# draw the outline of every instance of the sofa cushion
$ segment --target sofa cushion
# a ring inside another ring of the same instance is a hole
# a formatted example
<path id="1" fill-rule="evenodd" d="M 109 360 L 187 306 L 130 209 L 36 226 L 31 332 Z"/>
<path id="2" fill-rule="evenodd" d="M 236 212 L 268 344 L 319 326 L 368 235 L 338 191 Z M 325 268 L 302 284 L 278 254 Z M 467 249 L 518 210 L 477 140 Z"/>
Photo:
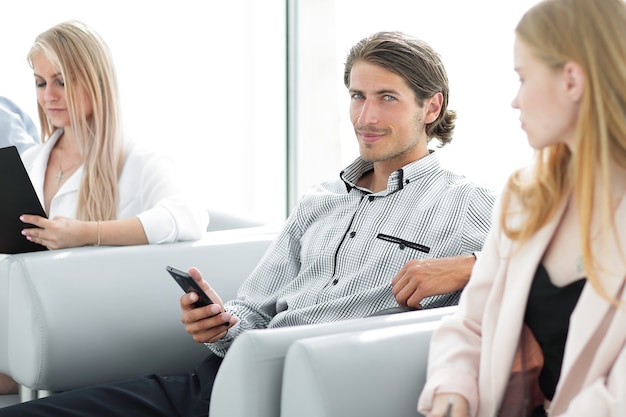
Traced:
<path id="1" fill-rule="evenodd" d="M 9 275 L 9 295 L 8 350 L 10 374 L 23 385 L 32 389 L 58 391 L 150 373 L 170 374 L 184 372 L 194 367 L 206 354 L 206 347 L 191 340 L 180 321 L 179 299 L 183 292 L 166 271 L 166 266 L 171 265 L 184 270 L 196 265 L 224 300 L 233 298 L 240 285 L 253 269 L 275 237 L 275 231 L 263 227 L 209 232 L 201 241 L 121 247 L 87 247 L 12 256 Z"/>

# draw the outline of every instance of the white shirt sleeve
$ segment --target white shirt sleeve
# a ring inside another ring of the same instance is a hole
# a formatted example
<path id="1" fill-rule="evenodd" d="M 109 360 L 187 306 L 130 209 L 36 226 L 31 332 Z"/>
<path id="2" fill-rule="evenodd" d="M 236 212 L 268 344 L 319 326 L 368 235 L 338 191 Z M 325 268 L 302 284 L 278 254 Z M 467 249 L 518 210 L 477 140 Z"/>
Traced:
<path id="1" fill-rule="evenodd" d="M 209 219 L 207 210 L 198 203 L 193 196 L 189 196 L 184 193 L 181 180 L 177 174 L 175 164 L 166 156 L 133 147 L 128 149 L 125 164 L 119 181 L 120 205 L 118 212 L 118 218 L 138 217 L 143 227 L 150 244 L 167 243 L 183 240 L 196 240 L 202 237 L 207 228 Z"/>

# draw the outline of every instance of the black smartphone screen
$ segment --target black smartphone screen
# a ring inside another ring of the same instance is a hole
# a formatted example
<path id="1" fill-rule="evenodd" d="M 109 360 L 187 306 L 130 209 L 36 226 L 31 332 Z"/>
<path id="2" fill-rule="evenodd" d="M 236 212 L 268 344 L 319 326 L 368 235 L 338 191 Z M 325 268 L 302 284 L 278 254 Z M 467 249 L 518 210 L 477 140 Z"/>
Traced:
<path id="1" fill-rule="evenodd" d="M 199 295 L 199 299 L 194 305 L 196 308 L 208 305 L 214 303 L 210 298 L 200 287 L 187 272 L 177 269 L 171 266 L 167 266 L 166 269 L 182 289 L 187 293 L 191 292 L 195 292 Z"/>

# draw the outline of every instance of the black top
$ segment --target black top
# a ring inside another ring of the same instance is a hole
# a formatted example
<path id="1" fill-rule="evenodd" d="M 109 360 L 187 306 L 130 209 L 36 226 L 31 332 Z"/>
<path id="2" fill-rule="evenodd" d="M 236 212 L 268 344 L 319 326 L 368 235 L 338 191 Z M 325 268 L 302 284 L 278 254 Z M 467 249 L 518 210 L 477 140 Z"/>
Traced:
<path id="1" fill-rule="evenodd" d="M 555 286 L 551 281 L 549 275 L 541 263 L 537 270 L 530 289 L 524 321 L 528 325 L 540 346 L 544 356 L 544 365 L 539 377 L 539 385 L 546 399 L 552 400 L 560 375 L 570 316 L 578 300 L 585 283 L 585 277 L 564 287 Z"/>

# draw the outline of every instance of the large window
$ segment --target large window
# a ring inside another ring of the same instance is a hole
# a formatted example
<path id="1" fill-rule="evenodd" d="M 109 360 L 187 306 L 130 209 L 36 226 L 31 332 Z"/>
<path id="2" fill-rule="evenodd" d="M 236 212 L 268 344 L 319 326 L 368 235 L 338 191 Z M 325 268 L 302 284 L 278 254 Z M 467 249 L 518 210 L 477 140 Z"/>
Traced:
<path id="1" fill-rule="evenodd" d="M 112 50 L 119 76 L 126 125 L 132 139 L 170 155 L 187 179 L 185 188 L 198 195 L 206 206 L 246 213 L 268 221 L 282 221 L 299 196 L 311 185 L 334 177 L 359 154 L 348 116 L 348 95 L 342 81 L 343 63 L 349 47 L 368 34 L 382 30 L 400 30 L 423 38 L 440 52 L 449 72 L 451 90 L 450 107 L 459 112 L 455 140 L 439 152 L 445 165 L 499 191 L 511 170 L 528 162 L 532 153 L 519 126 L 518 113 L 509 106 L 517 90 L 517 78 L 512 69 L 513 27 L 523 12 L 538 0 L 503 1 L 499 0 L 236 0 L 221 2 L 198 0 L 113 1 L 100 3 L 78 0 L 29 0 L 13 2 L 0 27 L 0 50 L 2 54 L 1 94 L 13 99 L 36 118 L 34 79 L 24 57 L 37 34 L 60 21 L 78 18 L 100 31 Z M 291 38 L 288 45 L 286 38 L 288 15 Z M 289 194 L 286 187 L 289 174 Z"/>
<path id="2" fill-rule="evenodd" d="M 199 0 L 110 1 L 56 0 L 52 2 L 40 0 L 14 1 L 5 11 L 0 28 L 0 49 L 2 56 L 0 94 L 9 97 L 25 108 L 33 118 L 37 120 L 35 91 L 32 71 L 26 61 L 26 55 L 37 34 L 62 21 L 79 18 L 101 34 L 111 49 L 118 72 L 125 122 L 130 136 L 138 142 L 170 155 L 186 179 L 184 186 L 200 197 L 205 206 L 235 211 L 272 221 L 283 221 L 285 213 L 285 0 L 234 0 L 219 2 Z"/>

